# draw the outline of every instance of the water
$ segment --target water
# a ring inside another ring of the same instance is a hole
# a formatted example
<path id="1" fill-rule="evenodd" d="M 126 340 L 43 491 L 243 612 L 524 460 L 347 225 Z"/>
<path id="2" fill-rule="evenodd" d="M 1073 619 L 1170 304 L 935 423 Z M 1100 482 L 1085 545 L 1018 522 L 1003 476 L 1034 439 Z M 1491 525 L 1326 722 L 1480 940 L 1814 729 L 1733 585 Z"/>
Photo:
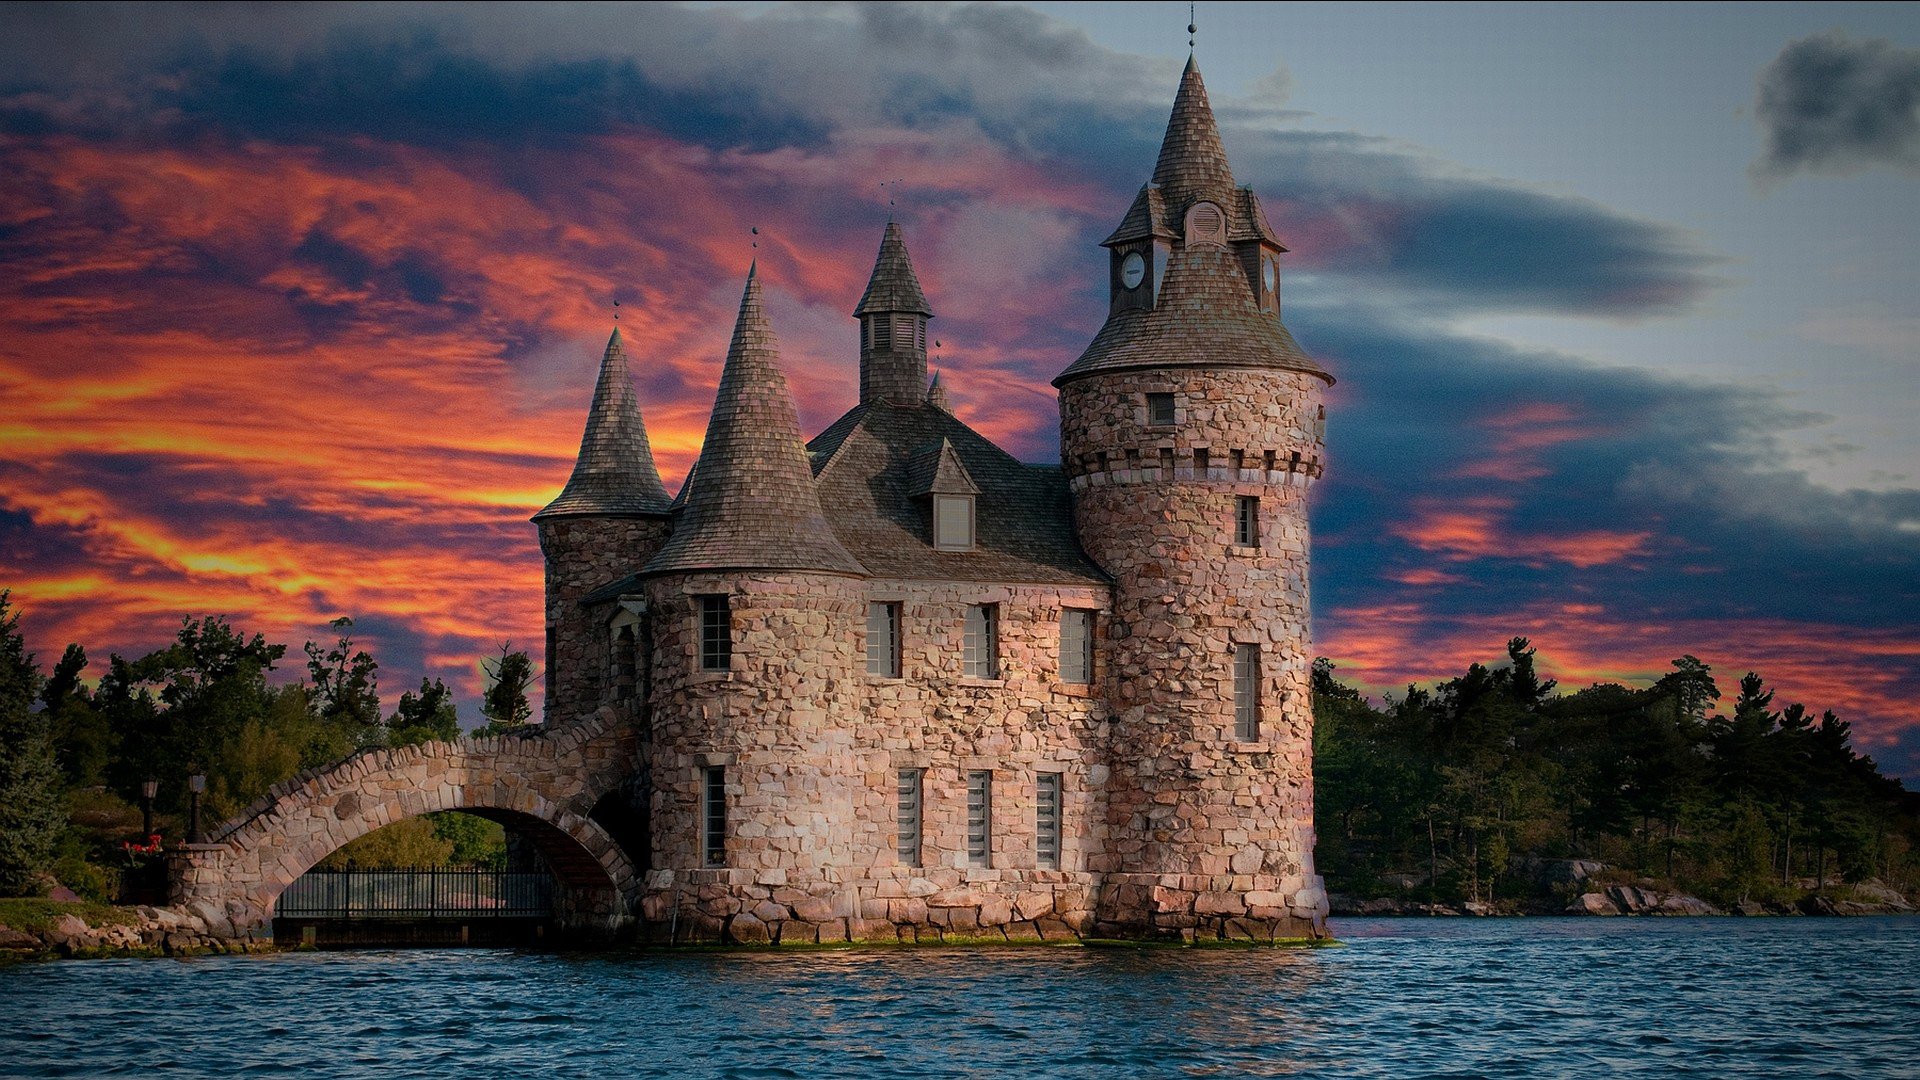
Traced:
<path id="1" fill-rule="evenodd" d="M 1338 920 L 1343 949 L 1246 951 L 1017 949 L 560 956 L 499 951 L 374 952 L 17 965 L 0 971 L 0 1074 L 24 1076 L 681 1076 L 1229 1076 L 1294 1074 L 1380 1076 L 1920 1076 L 1920 919 L 1696 919 Z"/>

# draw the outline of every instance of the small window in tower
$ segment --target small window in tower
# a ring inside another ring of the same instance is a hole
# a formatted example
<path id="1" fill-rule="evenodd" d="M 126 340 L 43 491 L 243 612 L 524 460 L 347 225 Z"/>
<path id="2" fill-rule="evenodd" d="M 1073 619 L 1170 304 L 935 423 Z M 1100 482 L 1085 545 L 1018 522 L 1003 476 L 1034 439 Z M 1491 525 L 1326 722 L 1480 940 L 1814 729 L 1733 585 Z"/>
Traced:
<path id="1" fill-rule="evenodd" d="M 968 551 L 975 547 L 974 497 L 967 495 L 935 495 L 933 499 L 934 545 L 936 549 L 946 551 Z"/>
<path id="2" fill-rule="evenodd" d="M 901 606 L 897 603 L 870 603 L 867 624 L 866 657 L 868 674 L 888 678 L 901 678 L 901 643 L 900 618 Z"/>
<path id="3" fill-rule="evenodd" d="M 915 347 L 924 350 L 926 347 L 926 320 L 922 318 L 915 318 Z"/>
<path id="4" fill-rule="evenodd" d="M 701 595 L 699 599 L 700 621 L 700 647 L 701 669 L 705 671 L 728 671 L 731 667 L 731 615 L 729 598 L 725 595 Z"/>
<path id="5" fill-rule="evenodd" d="M 619 625 L 612 642 L 612 669 L 615 700 L 629 700 L 634 696 L 637 679 L 636 675 L 638 647 L 633 624 Z"/>
<path id="6" fill-rule="evenodd" d="M 1260 547 L 1259 497 L 1255 496 L 1236 496 L 1236 514 L 1235 543 L 1240 546 L 1249 547 Z"/>
<path id="7" fill-rule="evenodd" d="M 900 769 L 897 774 L 897 855 L 901 865 L 915 867 L 922 866 L 923 770 L 915 768 Z"/>
<path id="8" fill-rule="evenodd" d="M 1196 243 L 1225 244 L 1225 224 L 1224 215 L 1218 206 L 1209 202 L 1196 203 L 1188 213 L 1186 221 L 1186 242 L 1190 245 Z"/>
<path id="9" fill-rule="evenodd" d="M 881 349 L 886 348 L 890 340 L 891 330 L 891 316 L 884 314 L 872 316 L 872 349 Z"/>
<path id="10" fill-rule="evenodd" d="M 1176 421 L 1176 415 L 1174 394 L 1170 392 L 1151 392 L 1146 394 L 1148 426 L 1173 426 Z"/>
<path id="11" fill-rule="evenodd" d="M 726 861 L 727 811 L 724 767 L 717 766 L 704 768 L 703 787 L 704 805 L 702 846 L 705 865 L 711 867 L 725 866 Z"/>
<path id="12" fill-rule="evenodd" d="M 992 771 L 980 770 L 969 772 L 967 798 L 967 848 L 969 865 L 986 869 L 991 866 L 992 806 Z"/>
<path id="13" fill-rule="evenodd" d="M 1059 869 L 1061 864 L 1062 817 L 1062 774 L 1055 772 L 1043 772 L 1036 775 L 1036 866 L 1041 869 Z"/>
<path id="14" fill-rule="evenodd" d="M 997 653 L 998 606 L 992 604 L 968 605 L 965 618 L 963 672 L 966 677 L 982 679 L 999 679 Z"/>
<path id="15" fill-rule="evenodd" d="M 913 348 L 916 335 L 916 324 L 920 322 L 919 317 L 912 315 L 899 315 L 893 319 L 893 347 L 897 350 L 909 350 Z"/>
<path id="16" fill-rule="evenodd" d="M 1240 644 L 1235 646 L 1233 675 L 1235 714 L 1235 738 L 1242 741 L 1256 741 L 1260 734 L 1260 647 L 1256 644 Z"/>
<path id="17" fill-rule="evenodd" d="M 1063 683 L 1085 685 L 1093 682 L 1094 666 L 1094 625 L 1095 611 L 1069 608 L 1062 611 L 1060 654 L 1060 678 Z"/>
<path id="18" fill-rule="evenodd" d="M 1324 405 L 1317 407 L 1317 414 L 1314 423 L 1314 438 L 1317 443 L 1323 443 L 1325 439 L 1326 425 L 1326 410 Z"/>

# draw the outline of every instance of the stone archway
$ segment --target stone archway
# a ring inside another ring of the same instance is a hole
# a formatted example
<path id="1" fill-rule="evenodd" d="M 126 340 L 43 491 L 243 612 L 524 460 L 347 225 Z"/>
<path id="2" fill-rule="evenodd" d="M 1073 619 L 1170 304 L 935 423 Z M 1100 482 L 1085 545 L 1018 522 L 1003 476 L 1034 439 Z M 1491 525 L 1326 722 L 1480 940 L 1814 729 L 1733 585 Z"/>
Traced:
<path id="1" fill-rule="evenodd" d="M 473 812 L 509 824 L 538 850 L 569 897 L 570 930 L 615 932 L 630 919 L 642 883 L 639 869 L 610 834 L 589 816 L 596 802 L 636 768 L 637 744 L 629 727 L 607 708 L 583 720 L 518 734 L 368 751 L 286 781 L 221 829 L 210 843 L 190 846 L 171 855 L 172 903 L 204 919 L 215 933 L 243 936 L 265 935 L 279 894 L 321 859 L 348 842 L 388 824 L 422 814 L 452 810 Z"/>

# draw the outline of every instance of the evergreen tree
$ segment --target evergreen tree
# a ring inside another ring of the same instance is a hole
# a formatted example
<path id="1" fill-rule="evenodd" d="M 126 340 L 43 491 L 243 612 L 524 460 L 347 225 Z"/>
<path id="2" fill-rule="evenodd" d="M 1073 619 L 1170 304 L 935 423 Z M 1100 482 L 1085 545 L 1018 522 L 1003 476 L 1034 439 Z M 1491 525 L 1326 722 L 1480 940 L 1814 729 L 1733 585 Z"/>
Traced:
<path id="1" fill-rule="evenodd" d="M 389 746 L 399 747 L 434 741 L 450 742 L 459 738 L 460 732 L 455 705 L 449 688 L 439 679 L 428 680 L 423 678 L 418 693 L 402 693 L 396 713 L 387 720 L 387 742 Z"/>
<path id="2" fill-rule="evenodd" d="M 105 782 L 106 769 L 115 752 L 113 735 L 105 719 L 95 708 L 86 687 L 79 680 L 88 663 L 85 651 L 79 644 L 69 644 L 47 680 L 41 695 L 41 703 L 50 723 L 57 756 L 68 786 L 77 788 L 97 786 Z"/>
<path id="3" fill-rule="evenodd" d="M 483 697 L 482 712 L 488 721 L 481 734 L 491 735 L 517 730 L 523 727 L 531 717 L 531 708 L 526 694 L 533 681 L 534 675 L 530 659 L 526 651 L 512 651 L 510 642 L 503 644 L 500 657 L 490 662 L 482 662 L 489 683 Z"/>
<path id="4" fill-rule="evenodd" d="M 17 896 L 37 891 L 40 876 L 51 867 L 65 821 L 59 773 L 48 716 L 32 707 L 43 683 L 32 655 L 25 651 L 18 613 L 11 607 L 10 592 L 0 591 L 0 896 Z"/>

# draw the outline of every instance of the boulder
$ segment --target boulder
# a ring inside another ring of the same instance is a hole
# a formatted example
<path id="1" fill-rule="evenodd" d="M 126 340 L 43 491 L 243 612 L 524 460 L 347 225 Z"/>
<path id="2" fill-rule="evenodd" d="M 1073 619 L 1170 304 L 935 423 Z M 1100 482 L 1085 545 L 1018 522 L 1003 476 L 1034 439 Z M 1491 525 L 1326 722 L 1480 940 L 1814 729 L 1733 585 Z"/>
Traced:
<path id="1" fill-rule="evenodd" d="M 742 913 L 732 917 L 726 927 L 726 933 L 731 940 L 743 944 L 764 944 L 770 940 L 770 933 L 766 924 L 751 914 Z"/>
<path id="2" fill-rule="evenodd" d="M 43 942 L 34 935 L 0 925 L 0 950 L 17 951 L 38 951 L 43 948 Z"/>
<path id="3" fill-rule="evenodd" d="M 1658 914 L 1685 916 L 1716 916 L 1724 913 L 1719 909 L 1699 898 L 1686 895 L 1676 894 L 1663 897 L 1658 908 Z"/>
<path id="4" fill-rule="evenodd" d="M 1619 915 L 1622 910 L 1608 895 L 1595 892 L 1588 892 L 1575 897 L 1565 909 L 1567 914 L 1598 915 Z"/>

